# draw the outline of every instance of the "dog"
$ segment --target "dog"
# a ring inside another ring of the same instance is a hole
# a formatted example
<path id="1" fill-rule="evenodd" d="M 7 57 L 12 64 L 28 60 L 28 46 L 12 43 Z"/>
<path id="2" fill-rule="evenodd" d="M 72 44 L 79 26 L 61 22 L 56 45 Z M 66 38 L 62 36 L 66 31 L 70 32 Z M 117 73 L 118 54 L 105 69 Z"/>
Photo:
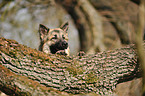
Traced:
<path id="1" fill-rule="evenodd" d="M 69 57 L 69 53 L 68 38 L 68 29 L 69 25 L 67 21 L 66 23 L 60 26 L 60 28 L 56 28 L 52 29 L 48 28 L 42 24 L 39 25 L 39 30 L 40 42 L 39 51 L 42 51 L 48 54 L 48 53 L 57 54 L 64 55 L 68 55 Z"/>

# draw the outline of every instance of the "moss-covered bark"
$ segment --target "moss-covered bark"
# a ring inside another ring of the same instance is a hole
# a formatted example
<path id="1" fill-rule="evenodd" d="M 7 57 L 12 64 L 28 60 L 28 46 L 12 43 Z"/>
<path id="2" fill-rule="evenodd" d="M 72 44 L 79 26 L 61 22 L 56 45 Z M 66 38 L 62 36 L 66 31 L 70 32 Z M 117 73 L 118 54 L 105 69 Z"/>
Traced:
<path id="1" fill-rule="evenodd" d="M 11 94 L 6 90 L 12 90 L 11 92 L 14 94 L 19 94 L 27 91 L 26 95 L 29 94 L 33 95 L 38 92 L 38 94 L 42 92 L 42 94 L 62 94 L 61 92 L 59 93 L 59 91 L 61 91 L 73 94 L 77 94 L 84 93 L 82 94 L 90 93 L 94 93 L 103 95 L 112 94 L 113 89 L 115 88 L 116 84 L 126 81 L 131 80 L 136 77 L 141 77 L 140 72 L 139 65 L 137 62 L 137 58 L 135 50 L 134 45 L 131 45 L 124 48 L 99 53 L 95 55 L 79 56 L 74 57 L 57 55 L 48 54 L 32 49 L 20 44 L 13 40 L 9 40 L 4 38 L 0 38 L 0 65 L 1 63 L 0 75 L 2 79 L 0 79 L 0 86 L 2 86 L 1 90 L 6 93 Z M 12 80 L 12 83 L 4 83 L 10 81 L 8 80 Z M 48 91 L 51 87 L 54 91 Z M 48 88 L 41 88 L 41 86 L 46 87 Z M 15 87 L 17 90 L 19 91 L 15 91 Z M 37 89 L 37 92 L 33 91 Z M 54 90 L 59 90 L 55 92 Z M 9 72 L 12 74 L 7 73 L 7 72 Z M 5 70 L 9 70 L 10 71 L 6 71 Z M 21 83 L 16 83 L 19 82 Z"/>

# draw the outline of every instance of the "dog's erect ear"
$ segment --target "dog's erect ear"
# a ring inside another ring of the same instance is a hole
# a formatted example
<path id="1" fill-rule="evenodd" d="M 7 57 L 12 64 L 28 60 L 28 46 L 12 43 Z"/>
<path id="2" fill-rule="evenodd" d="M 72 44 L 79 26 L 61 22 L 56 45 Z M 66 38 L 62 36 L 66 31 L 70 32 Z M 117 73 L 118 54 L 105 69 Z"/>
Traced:
<path id="1" fill-rule="evenodd" d="M 60 27 L 63 31 L 67 32 L 69 27 L 69 23 L 67 22 L 64 24 L 60 26 L 62 27 Z"/>
<path id="2" fill-rule="evenodd" d="M 48 34 L 49 30 L 49 28 L 48 28 L 42 24 L 39 25 L 39 30 L 40 38 L 41 40 L 45 38 L 44 37 Z"/>

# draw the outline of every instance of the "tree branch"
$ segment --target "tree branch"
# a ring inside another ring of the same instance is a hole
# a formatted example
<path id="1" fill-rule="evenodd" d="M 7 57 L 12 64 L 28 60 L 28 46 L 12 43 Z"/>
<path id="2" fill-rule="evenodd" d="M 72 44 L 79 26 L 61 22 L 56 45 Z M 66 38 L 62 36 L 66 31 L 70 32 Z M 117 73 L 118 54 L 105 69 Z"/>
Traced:
<path id="1" fill-rule="evenodd" d="M 57 55 L 47 54 L 44 53 L 36 50 L 37 49 L 32 49 L 17 43 L 17 42 L 13 40 L 9 40 L 4 38 L 0 38 L 0 62 L 1 66 L 0 73 L 0 77 L 3 79 L 0 79 L 0 86 L 2 86 L 1 90 L 9 95 L 12 91 L 13 94 L 30 94 L 32 95 L 36 93 L 47 94 L 63 94 L 59 91 L 68 92 L 65 94 L 69 93 L 74 94 L 84 93 L 82 94 L 93 92 L 102 95 L 112 94 L 112 92 L 116 85 L 119 83 L 131 80 L 136 77 L 141 77 L 140 73 L 139 65 L 137 62 L 137 58 L 134 45 L 131 45 L 124 48 L 99 53 L 95 55 L 79 56 L 73 57 Z M 53 91 L 50 91 L 52 87 Z M 38 90 L 35 93 L 34 90 Z M 7 91 L 12 90 L 9 92 Z M 4 83 L 7 82 L 9 83 Z"/>
<path id="2" fill-rule="evenodd" d="M 62 94 L 68 96 L 69 94 L 55 90 L 51 88 L 49 88 L 45 86 L 40 84 L 40 83 L 30 79 L 29 78 L 24 76 L 18 75 L 12 72 L 6 68 L 4 66 L 0 65 L 1 74 L 0 75 L 0 90 L 1 90 L 7 94 L 13 96 L 11 95 L 16 96 L 32 96 L 36 95 L 47 96 L 62 95 Z"/>

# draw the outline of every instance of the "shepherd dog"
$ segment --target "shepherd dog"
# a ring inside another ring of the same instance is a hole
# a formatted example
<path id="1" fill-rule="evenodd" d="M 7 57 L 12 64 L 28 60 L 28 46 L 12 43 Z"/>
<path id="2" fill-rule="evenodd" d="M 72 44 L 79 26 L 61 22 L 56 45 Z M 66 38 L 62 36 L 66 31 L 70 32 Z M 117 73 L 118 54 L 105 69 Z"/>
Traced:
<path id="1" fill-rule="evenodd" d="M 69 57 L 69 53 L 68 38 L 68 29 L 69 25 L 67 21 L 66 23 L 65 23 L 58 28 L 51 29 L 42 24 L 39 25 L 39 30 L 40 42 L 39 51 L 42 51 L 48 54 L 48 53 L 57 54 L 64 55 L 68 55 Z"/>

